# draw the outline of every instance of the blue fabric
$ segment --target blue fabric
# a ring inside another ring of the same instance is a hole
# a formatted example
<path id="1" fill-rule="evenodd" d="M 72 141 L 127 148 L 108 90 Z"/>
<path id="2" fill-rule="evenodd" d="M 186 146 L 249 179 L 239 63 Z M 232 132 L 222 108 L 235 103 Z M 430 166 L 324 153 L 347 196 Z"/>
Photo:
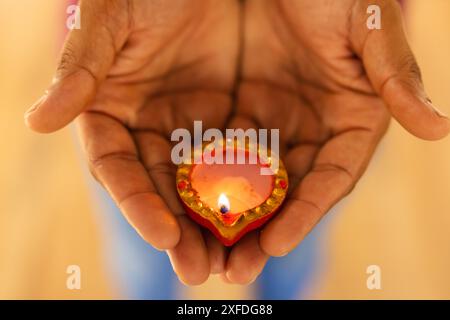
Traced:
<path id="1" fill-rule="evenodd" d="M 101 204 L 101 215 L 100 219 L 103 226 L 105 238 L 104 240 L 107 264 L 112 281 L 117 287 L 116 289 L 123 299 L 173 299 L 177 297 L 177 279 L 173 271 L 166 253 L 158 251 L 145 242 L 128 223 L 114 203 L 106 193 L 98 187 L 96 190 L 96 195 Z"/>
<path id="2" fill-rule="evenodd" d="M 321 223 L 302 241 L 300 245 L 286 256 L 277 258 L 271 257 L 256 284 L 256 299 L 280 299 L 284 300 L 301 299 L 307 298 L 311 287 L 320 272 L 322 250 L 321 245 L 321 239 L 326 223 L 325 221 L 321 221 Z"/>

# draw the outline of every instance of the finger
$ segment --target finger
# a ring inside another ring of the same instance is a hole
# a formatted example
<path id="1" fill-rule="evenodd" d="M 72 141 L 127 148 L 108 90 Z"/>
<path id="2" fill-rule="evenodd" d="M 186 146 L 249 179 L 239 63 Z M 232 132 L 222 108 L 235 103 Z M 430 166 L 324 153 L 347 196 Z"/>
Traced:
<path id="1" fill-rule="evenodd" d="M 382 1 L 381 10 L 381 17 L 382 29 L 369 30 L 366 25 L 368 1 L 358 1 L 354 10 L 355 14 L 352 23 L 354 32 L 352 36 L 352 41 L 357 53 L 362 59 L 369 78 L 376 92 L 383 98 L 391 113 L 404 128 L 418 137 L 429 140 L 444 138 L 450 132 L 450 120 L 435 108 L 426 94 L 422 83 L 420 70 L 412 53 L 406 38 L 400 8 L 396 0 Z"/>
<path id="2" fill-rule="evenodd" d="M 265 252 L 272 256 L 283 256 L 295 248 L 333 205 L 350 192 L 365 169 L 379 139 L 381 134 L 360 128 L 361 129 L 348 130 L 338 133 L 325 144 L 319 152 L 314 162 L 311 170 L 303 179 L 299 185 L 290 195 L 286 204 L 278 215 L 274 217 L 262 231 L 260 237 L 260 245 Z"/>
<path id="3" fill-rule="evenodd" d="M 79 118 L 78 125 L 83 147 L 87 155 L 90 168 L 93 174 L 109 193 L 130 223 L 145 240 L 158 249 L 167 249 L 172 248 L 178 243 L 180 236 L 179 226 L 174 216 L 157 193 L 142 163 L 138 160 L 137 153 L 134 143 L 127 129 L 118 121 L 106 115 L 93 112 L 85 112 Z"/>
<path id="4" fill-rule="evenodd" d="M 199 227 L 186 216 L 184 215 L 178 217 L 178 221 L 181 227 L 181 239 L 176 247 L 167 251 L 174 270 L 181 282 L 187 285 L 199 285 L 203 283 L 208 279 L 210 272 L 210 265 L 206 246 Z"/>
<path id="5" fill-rule="evenodd" d="M 142 161 L 154 184 L 156 189 L 172 212 L 176 214 L 179 218 L 181 229 L 181 237 L 177 246 L 168 252 L 174 271 L 182 282 L 188 285 L 197 285 L 203 283 L 207 279 L 210 272 L 210 261 L 208 255 L 208 250 L 199 227 L 187 218 L 178 198 L 175 187 L 175 182 L 176 168 L 170 158 L 171 148 L 169 141 L 162 136 L 152 131 L 141 131 L 134 133 L 135 138 Z"/>
<path id="6" fill-rule="evenodd" d="M 227 258 L 227 250 L 214 235 L 212 235 L 210 231 L 205 230 L 203 234 L 207 247 L 210 265 L 210 274 L 222 274 L 225 270 L 225 266 Z"/>
<path id="7" fill-rule="evenodd" d="M 177 215 L 183 215 L 184 211 L 179 200 L 175 186 L 176 167 L 171 160 L 171 146 L 169 141 L 158 133 L 150 131 L 138 131 L 133 133 L 139 152 L 140 157 L 150 177 L 154 184 L 156 189 L 172 212 Z"/>
<path id="8" fill-rule="evenodd" d="M 122 26 L 126 26 L 126 8 L 121 8 L 118 1 L 108 5 L 101 1 L 81 1 L 81 29 L 75 29 L 70 32 L 64 45 L 59 64 L 52 84 L 41 99 L 30 108 L 25 115 L 26 124 L 35 131 L 45 133 L 56 131 L 66 125 L 82 112 L 95 95 L 97 87 L 105 78 L 114 60 L 116 50 L 125 42 L 127 30 Z"/>
<path id="9" fill-rule="evenodd" d="M 269 257 L 261 248 L 259 244 L 259 235 L 257 231 L 254 231 L 243 238 L 233 247 L 229 255 L 228 261 L 227 263 L 226 278 L 230 282 L 243 285 L 252 283 L 262 271 Z"/>

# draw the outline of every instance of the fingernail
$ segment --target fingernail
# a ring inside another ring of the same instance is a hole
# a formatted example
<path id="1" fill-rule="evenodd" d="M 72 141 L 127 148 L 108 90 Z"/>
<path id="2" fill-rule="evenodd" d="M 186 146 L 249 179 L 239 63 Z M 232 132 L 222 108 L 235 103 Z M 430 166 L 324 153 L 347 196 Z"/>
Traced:
<path id="1" fill-rule="evenodd" d="M 434 111 L 439 117 L 448 119 L 448 116 L 440 110 L 439 109 L 435 107 L 430 98 L 426 98 L 427 103 L 429 104 Z"/>
<path id="2" fill-rule="evenodd" d="M 52 79 L 51 85 L 53 86 L 57 84 L 60 80 L 60 77 L 58 76 L 54 76 Z"/>
<path id="3" fill-rule="evenodd" d="M 28 109 L 25 114 L 26 117 L 35 111 L 44 103 L 48 96 L 48 92 L 46 92 L 41 98 Z"/>
<path id="4" fill-rule="evenodd" d="M 282 251 L 278 256 L 278 257 L 282 257 L 286 256 L 289 252 L 290 251 Z"/>
<path id="5" fill-rule="evenodd" d="M 447 118 L 448 120 L 448 116 L 441 111 L 435 107 L 433 105 L 433 108 L 436 114 L 439 116 L 443 118 Z"/>
<path id="6" fill-rule="evenodd" d="M 257 274 L 253 276 L 248 283 L 248 285 L 253 284 L 251 283 L 255 282 L 259 275 L 260 274 Z"/>

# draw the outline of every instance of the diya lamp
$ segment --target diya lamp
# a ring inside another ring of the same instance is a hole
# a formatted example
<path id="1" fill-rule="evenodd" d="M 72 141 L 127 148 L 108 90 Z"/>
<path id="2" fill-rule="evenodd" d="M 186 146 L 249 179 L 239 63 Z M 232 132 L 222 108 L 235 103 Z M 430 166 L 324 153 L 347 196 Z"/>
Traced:
<path id="1" fill-rule="evenodd" d="M 282 162 L 278 159 L 278 167 L 269 175 L 261 175 L 261 168 L 271 168 L 271 158 L 262 156 L 259 144 L 253 145 L 248 142 L 241 146 L 235 141 L 231 145 L 226 141 L 220 141 L 219 146 L 203 145 L 201 149 L 201 163 L 194 163 L 193 158 L 179 165 L 176 176 L 176 184 L 179 197 L 187 213 L 194 221 L 210 230 L 225 246 L 231 246 L 247 233 L 260 227 L 276 214 L 286 197 L 288 186 L 288 175 Z M 245 160 L 256 159 L 254 162 L 236 163 L 229 164 L 225 162 L 220 164 L 207 162 L 208 157 L 215 156 L 216 152 L 222 152 L 224 157 L 230 152 L 237 156 L 240 152 L 245 155 Z"/>

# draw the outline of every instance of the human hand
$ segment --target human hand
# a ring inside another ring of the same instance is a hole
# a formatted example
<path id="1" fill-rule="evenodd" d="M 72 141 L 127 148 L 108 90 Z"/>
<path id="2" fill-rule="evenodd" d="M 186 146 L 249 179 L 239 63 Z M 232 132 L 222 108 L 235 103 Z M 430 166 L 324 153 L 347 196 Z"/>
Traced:
<path id="1" fill-rule="evenodd" d="M 331 207 L 350 192 L 364 171 L 379 141 L 385 132 L 391 115 L 404 127 L 417 137 L 429 140 L 439 139 L 447 135 L 450 129 L 450 121 L 434 108 L 424 91 L 419 70 L 405 37 L 400 9 L 396 1 L 327 0 L 305 1 L 280 0 L 272 1 L 247 0 L 245 4 L 245 41 L 241 82 L 239 86 L 236 116 L 232 122 L 232 126 L 245 127 L 280 128 L 282 157 L 290 176 L 290 195 L 282 211 L 261 230 L 260 235 L 255 232 L 236 244 L 229 255 L 226 274 L 231 282 L 246 283 L 254 279 L 262 269 L 269 256 L 282 256 L 295 248 Z M 382 30 L 371 30 L 366 27 L 367 8 L 371 4 L 380 4 L 382 17 Z"/>
<path id="2" fill-rule="evenodd" d="M 144 239 L 158 249 L 167 250 L 175 271 L 184 283 L 199 284 L 206 280 L 210 273 L 210 258 L 219 262 L 214 265 L 223 265 L 223 251 L 218 251 L 218 241 L 206 232 L 204 238 L 201 229 L 186 217 L 177 197 L 174 185 L 176 168 L 170 160 L 170 135 L 175 128 L 192 128 L 194 120 L 202 120 L 205 127 L 223 128 L 231 110 L 237 63 L 239 35 L 238 30 L 239 9 L 237 1 L 184 0 L 168 1 L 163 0 L 133 1 L 90 0 L 81 2 L 81 29 L 70 31 L 54 81 L 46 94 L 26 115 L 26 124 L 37 132 L 52 132 L 61 128 L 76 118 L 80 136 L 92 174 L 107 190 L 130 223 Z"/>

